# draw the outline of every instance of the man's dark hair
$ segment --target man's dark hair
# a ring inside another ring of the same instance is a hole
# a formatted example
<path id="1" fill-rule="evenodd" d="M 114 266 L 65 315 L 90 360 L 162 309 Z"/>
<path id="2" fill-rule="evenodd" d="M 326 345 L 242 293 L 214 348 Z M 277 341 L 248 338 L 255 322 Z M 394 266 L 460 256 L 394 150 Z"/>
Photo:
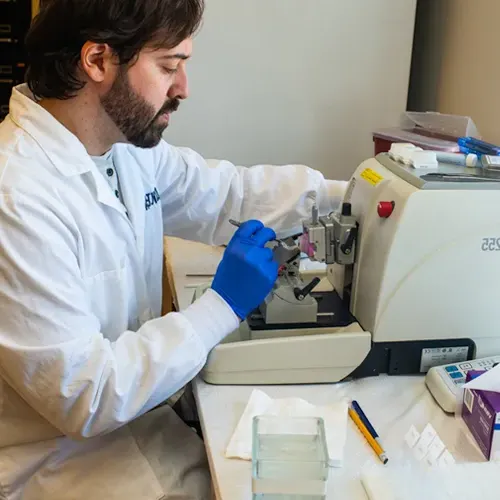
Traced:
<path id="1" fill-rule="evenodd" d="M 204 0 L 42 0 L 39 14 L 34 20 L 25 40 L 28 66 L 26 77 L 29 88 L 37 98 L 51 98 L 66 99 L 70 98 L 85 85 L 79 76 L 80 51 L 87 41 L 108 44 L 117 56 L 120 65 L 130 64 L 145 46 L 171 49 L 194 34 L 200 26 L 204 9 Z"/>

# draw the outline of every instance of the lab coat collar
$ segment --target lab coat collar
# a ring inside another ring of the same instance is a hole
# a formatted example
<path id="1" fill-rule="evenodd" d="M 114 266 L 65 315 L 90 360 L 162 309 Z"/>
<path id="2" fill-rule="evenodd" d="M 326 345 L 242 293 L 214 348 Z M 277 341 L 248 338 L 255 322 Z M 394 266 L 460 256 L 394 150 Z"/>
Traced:
<path id="1" fill-rule="evenodd" d="M 53 116 L 36 102 L 34 97 L 26 84 L 22 84 L 13 88 L 9 109 L 10 117 L 15 123 L 35 140 L 45 153 L 51 162 L 63 176 L 70 176 L 81 175 L 88 172 L 92 174 L 98 201 L 112 207 L 125 214 L 125 209 L 112 192 L 109 186 L 98 170 L 81 141 L 65 127 Z"/>
<path id="2" fill-rule="evenodd" d="M 48 112 L 36 102 L 34 97 L 26 84 L 22 84 L 13 88 L 10 103 L 10 118 L 37 142 L 60 173 L 66 176 L 80 175 L 91 170 L 92 161 L 81 141 Z"/>

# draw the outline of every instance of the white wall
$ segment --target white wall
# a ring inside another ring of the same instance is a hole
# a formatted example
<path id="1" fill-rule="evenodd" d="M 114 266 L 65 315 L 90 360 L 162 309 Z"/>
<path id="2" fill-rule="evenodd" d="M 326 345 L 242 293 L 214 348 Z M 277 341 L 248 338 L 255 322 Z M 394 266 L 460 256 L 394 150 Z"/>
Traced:
<path id="1" fill-rule="evenodd" d="M 206 157 L 228 159 L 244 166 L 259 163 L 304 163 L 319 169 L 330 177 L 347 178 L 362 160 L 372 155 L 373 147 L 371 132 L 376 128 L 395 125 L 406 107 L 416 0 L 208 0 L 204 25 L 195 42 L 193 59 L 189 63 L 191 96 L 173 117 L 165 138 L 173 144 L 192 147 Z"/>

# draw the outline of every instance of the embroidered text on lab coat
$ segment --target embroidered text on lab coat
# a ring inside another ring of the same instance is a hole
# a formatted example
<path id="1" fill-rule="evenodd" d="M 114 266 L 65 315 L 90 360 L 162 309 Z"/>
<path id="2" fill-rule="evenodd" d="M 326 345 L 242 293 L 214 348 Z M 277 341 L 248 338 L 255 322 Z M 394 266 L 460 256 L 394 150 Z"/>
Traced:
<path id="1" fill-rule="evenodd" d="M 145 194 L 145 207 L 146 211 L 150 209 L 153 205 L 157 204 L 160 200 L 160 196 L 158 192 L 157 188 L 155 188 L 154 191 Z"/>

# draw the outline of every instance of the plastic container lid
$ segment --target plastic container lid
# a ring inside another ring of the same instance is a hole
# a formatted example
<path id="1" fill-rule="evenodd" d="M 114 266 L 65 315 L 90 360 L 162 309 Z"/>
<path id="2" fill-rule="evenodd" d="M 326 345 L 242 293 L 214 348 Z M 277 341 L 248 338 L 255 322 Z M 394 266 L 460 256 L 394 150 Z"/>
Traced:
<path id="1" fill-rule="evenodd" d="M 413 131 L 401 129 L 396 127 L 377 130 L 373 134 L 374 138 L 380 139 L 392 142 L 398 142 L 411 143 L 425 150 L 429 150 L 447 152 L 461 152 L 458 143 L 453 141 L 419 134 Z"/>

